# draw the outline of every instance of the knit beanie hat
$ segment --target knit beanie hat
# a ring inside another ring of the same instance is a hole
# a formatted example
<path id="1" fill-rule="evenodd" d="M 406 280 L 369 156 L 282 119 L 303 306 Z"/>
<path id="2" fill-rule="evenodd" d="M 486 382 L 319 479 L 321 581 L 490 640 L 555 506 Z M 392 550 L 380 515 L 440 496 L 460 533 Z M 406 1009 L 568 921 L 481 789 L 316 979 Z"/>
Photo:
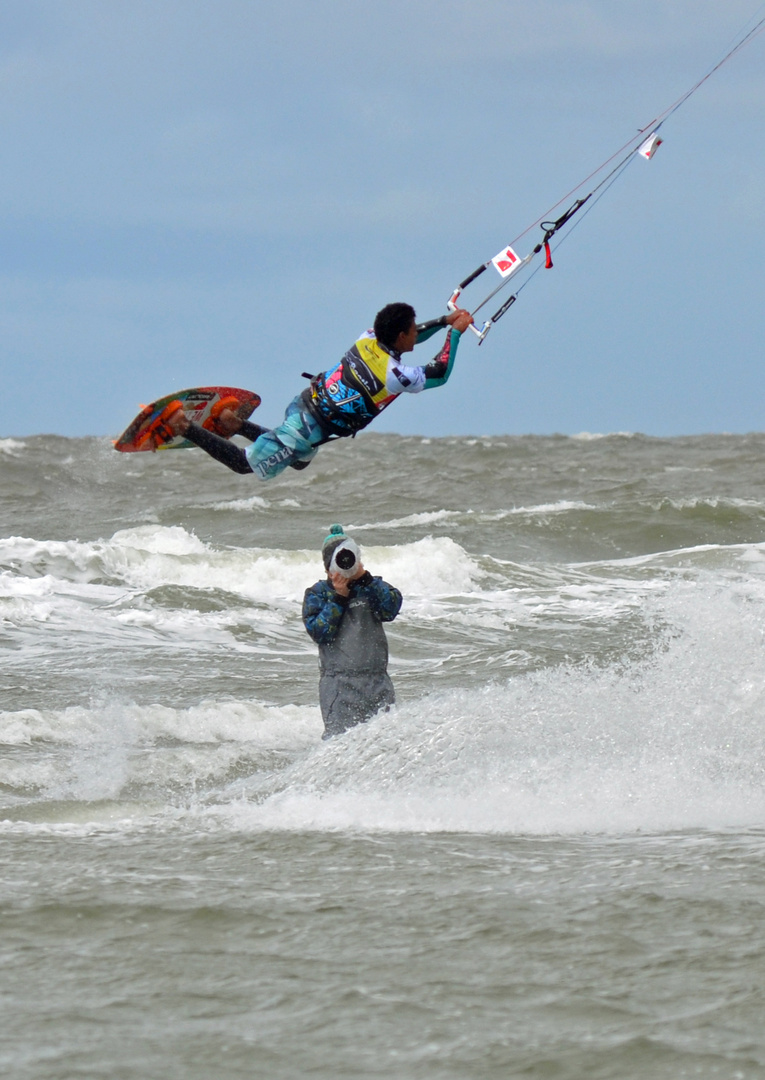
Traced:
<path id="1" fill-rule="evenodd" d="M 329 571 L 334 557 L 341 552 L 348 552 L 350 557 L 341 560 L 349 565 L 335 565 L 333 569 L 348 576 L 352 575 L 361 554 L 360 550 L 355 541 L 346 535 L 341 525 L 336 524 L 331 526 L 329 533 L 323 541 L 322 554 L 325 570 Z"/>

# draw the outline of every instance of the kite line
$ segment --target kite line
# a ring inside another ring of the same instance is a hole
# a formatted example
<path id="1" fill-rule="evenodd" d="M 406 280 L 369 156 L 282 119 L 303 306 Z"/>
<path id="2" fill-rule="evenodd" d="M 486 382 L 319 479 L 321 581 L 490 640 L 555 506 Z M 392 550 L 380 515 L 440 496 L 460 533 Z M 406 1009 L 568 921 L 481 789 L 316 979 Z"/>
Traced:
<path id="1" fill-rule="evenodd" d="M 730 48 L 706 73 L 671 105 L 647 124 L 638 129 L 637 133 L 549 209 L 544 215 L 526 228 L 495 256 L 479 266 L 458 285 L 446 302 L 450 312 L 455 310 L 461 292 L 492 265 L 502 279 L 470 313 L 474 316 L 543 251 L 545 255 L 544 268 L 553 268 L 552 251 L 562 243 L 638 155 L 650 161 L 663 141 L 659 133 L 663 124 L 725 64 L 765 29 L 765 16 L 757 19 L 753 25 L 739 32 Z M 471 324 L 470 329 L 482 343 L 491 328 L 509 309 L 542 265 L 538 266 L 482 325 Z M 543 229 L 543 238 L 522 258 L 512 247 L 537 226 Z M 577 199 L 555 219 L 550 216 L 591 181 L 609 167 L 613 166 L 586 195 Z M 553 246 L 552 241 L 586 205 L 586 210 Z M 420 326 L 442 324 L 443 318 Z"/>

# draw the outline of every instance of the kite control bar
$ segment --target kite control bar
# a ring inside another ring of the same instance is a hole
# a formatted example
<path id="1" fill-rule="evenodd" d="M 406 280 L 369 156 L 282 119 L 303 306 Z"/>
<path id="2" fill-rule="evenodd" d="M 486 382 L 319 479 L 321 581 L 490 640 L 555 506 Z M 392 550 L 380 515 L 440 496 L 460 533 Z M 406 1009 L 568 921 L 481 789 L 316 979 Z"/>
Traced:
<path id="1" fill-rule="evenodd" d="M 474 314 L 505 285 L 510 278 L 530 262 L 536 252 L 532 252 L 526 258 L 522 259 L 508 246 L 493 259 L 482 265 L 459 284 L 447 302 L 447 306 L 451 312 L 457 309 L 457 300 L 463 290 L 490 266 L 494 265 L 503 279 L 502 283 L 488 295 L 484 301 L 475 309 Z M 487 321 L 479 328 L 474 323 L 468 327 L 479 338 L 479 344 L 483 341 L 494 322 L 499 318 L 510 305 L 506 303 L 501 311 Z"/>
<path id="2" fill-rule="evenodd" d="M 546 268 L 553 267 L 549 243 L 551 239 L 559 229 L 563 227 L 588 200 L 593 192 L 579 199 L 562 215 L 557 220 L 541 222 L 541 226 L 545 231 L 543 239 L 532 250 L 528 255 L 522 258 L 509 246 L 504 249 L 496 256 L 479 267 L 458 285 L 447 302 L 447 307 L 452 311 L 456 310 L 458 298 L 463 290 L 486 270 L 493 265 L 503 280 L 475 309 L 472 315 L 478 311 L 504 287 L 510 279 L 532 261 L 535 256 L 544 249 L 546 254 Z M 505 313 L 518 297 L 516 293 L 501 305 L 498 311 L 479 327 L 472 323 L 469 328 L 479 339 L 479 345 L 483 342 L 490 329 Z"/>

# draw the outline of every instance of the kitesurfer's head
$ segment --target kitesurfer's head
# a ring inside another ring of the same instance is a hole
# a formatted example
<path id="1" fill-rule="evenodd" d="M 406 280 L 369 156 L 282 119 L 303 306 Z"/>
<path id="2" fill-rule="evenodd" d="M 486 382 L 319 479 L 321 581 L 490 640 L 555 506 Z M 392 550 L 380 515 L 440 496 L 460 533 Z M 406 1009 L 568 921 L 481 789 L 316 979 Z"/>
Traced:
<path id="1" fill-rule="evenodd" d="M 361 552 L 355 541 L 346 535 L 341 525 L 333 525 L 323 543 L 322 554 L 325 569 L 329 574 L 338 573 L 343 577 L 350 579 L 358 575 L 361 564 Z"/>
<path id="2" fill-rule="evenodd" d="M 412 351 L 416 342 L 417 333 L 415 323 L 415 311 L 411 305 L 405 303 L 396 302 L 387 305 L 377 313 L 374 323 L 374 332 L 376 339 L 389 349 L 394 349 L 399 352 L 405 352 Z"/>

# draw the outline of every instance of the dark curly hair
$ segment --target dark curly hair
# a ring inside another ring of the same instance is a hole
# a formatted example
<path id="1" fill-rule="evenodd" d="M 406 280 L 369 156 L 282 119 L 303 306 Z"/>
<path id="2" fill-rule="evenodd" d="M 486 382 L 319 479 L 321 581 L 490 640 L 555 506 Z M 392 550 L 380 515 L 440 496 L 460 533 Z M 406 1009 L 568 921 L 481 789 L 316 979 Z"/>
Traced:
<path id="1" fill-rule="evenodd" d="M 408 331 L 415 318 L 415 310 L 409 304 L 396 302 L 387 305 L 377 313 L 374 322 L 374 332 L 376 339 L 389 348 L 393 348 L 400 333 Z"/>

